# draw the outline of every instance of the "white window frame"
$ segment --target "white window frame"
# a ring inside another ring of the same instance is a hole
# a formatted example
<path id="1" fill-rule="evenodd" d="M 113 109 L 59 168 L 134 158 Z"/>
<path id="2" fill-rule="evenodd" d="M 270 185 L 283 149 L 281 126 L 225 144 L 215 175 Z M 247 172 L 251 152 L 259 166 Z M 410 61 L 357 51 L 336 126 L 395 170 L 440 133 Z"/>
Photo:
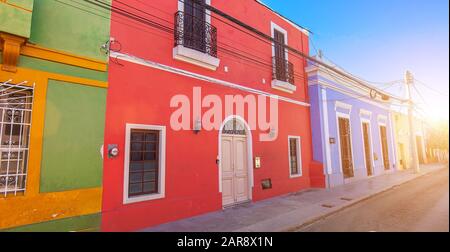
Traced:
<path id="1" fill-rule="evenodd" d="M 271 23 L 271 37 L 274 38 L 275 34 L 275 30 L 279 31 L 279 32 L 283 33 L 285 40 L 285 45 L 288 45 L 288 32 L 280 26 L 275 23 L 272 20 Z M 275 44 L 276 43 L 272 42 L 272 57 L 275 57 Z M 285 50 L 285 57 L 287 61 L 288 59 L 288 50 Z"/>
<path id="2" fill-rule="evenodd" d="M 303 173 L 302 168 L 301 145 L 301 137 L 299 136 L 288 136 L 288 152 L 289 168 L 289 172 L 290 178 L 294 178 L 301 177 Z M 297 151 L 296 149 L 297 155 L 297 160 L 298 168 L 297 166 L 298 174 L 292 174 L 291 160 L 290 149 L 291 151 L 290 141 L 291 139 L 295 139 L 297 143 Z"/>
<path id="3" fill-rule="evenodd" d="M 214 57 L 202 52 L 189 48 L 183 46 L 183 45 L 179 45 L 173 48 L 173 57 L 174 59 L 186 62 L 192 64 L 214 71 L 216 71 L 220 64 L 220 59 Z M 205 11 L 205 22 L 211 25 L 211 11 L 207 9 Z M 184 1 L 178 1 L 178 11 L 184 12 Z M 211 5 L 211 0 L 205 0 L 206 5 Z M 180 27 L 183 29 L 185 27 Z"/>
<path id="4" fill-rule="evenodd" d="M 128 204 L 140 202 L 165 198 L 165 170 L 166 148 L 166 126 L 154 125 L 132 124 L 126 124 L 125 142 L 124 161 L 124 174 L 123 203 Z M 129 172 L 129 163 L 131 135 L 131 129 L 144 130 L 150 130 L 159 131 L 159 157 L 158 189 L 158 193 L 146 195 L 130 197 L 128 196 Z"/>
<path id="5" fill-rule="evenodd" d="M 205 21 L 209 24 L 211 24 L 211 11 L 207 9 L 206 8 L 205 17 Z M 184 1 L 178 1 L 178 11 L 180 11 L 184 12 Z M 211 5 L 211 0 L 205 0 L 206 5 Z"/>
<path id="6" fill-rule="evenodd" d="M 289 93 L 291 93 L 291 94 L 295 92 L 297 88 L 297 86 L 287 82 L 274 79 L 271 84 L 272 88 Z M 288 40 L 288 32 L 283 28 L 272 21 L 271 22 L 271 36 L 274 40 L 275 33 L 275 29 L 276 30 L 280 32 L 284 35 L 285 42 L 285 45 L 289 45 Z M 275 57 L 275 43 L 273 42 L 271 43 L 272 47 L 272 58 Z M 285 49 L 285 58 L 287 62 L 289 59 L 288 54 L 289 56 L 288 50 Z"/>

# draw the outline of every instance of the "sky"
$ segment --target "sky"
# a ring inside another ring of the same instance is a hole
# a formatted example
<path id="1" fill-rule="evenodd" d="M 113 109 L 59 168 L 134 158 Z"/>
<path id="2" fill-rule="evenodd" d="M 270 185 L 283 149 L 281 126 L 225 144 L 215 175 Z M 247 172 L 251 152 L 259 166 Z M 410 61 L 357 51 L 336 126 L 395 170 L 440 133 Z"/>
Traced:
<path id="1" fill-rule="evenodd" d="M 401 83 L 391 85 L 385 84 L 395 80 L 404 79 L 404 72 L 409 69 L 420 82 L 415 85 L 418 91 L 414 91 L 413 96 L 422 108 L 422 113 L 434 119 L 440 118 L 448 120 L 449 114 L 449 0 L 294 0 L 263 0 L 263 2 L 278 12 L 302 26 L 308 29 L 313 33 L 310 37 L 316 49 L 321 49 L 325 58 L 353 74 L 371 82 L 376 82 L 375 85 L 397 95 L 406 96 L 406 86 Z M 316 50 L 310 44 L 312 56 L 316 54 Z"/>

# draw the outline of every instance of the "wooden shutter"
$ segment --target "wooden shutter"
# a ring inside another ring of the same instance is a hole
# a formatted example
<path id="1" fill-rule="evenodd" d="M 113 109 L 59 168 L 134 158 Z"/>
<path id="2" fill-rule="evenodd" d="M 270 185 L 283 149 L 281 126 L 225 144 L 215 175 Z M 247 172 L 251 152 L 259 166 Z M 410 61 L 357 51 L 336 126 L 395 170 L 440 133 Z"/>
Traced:
<path id="1" fill-rule="evenodd" d="M 380 126 L 380 132 L 382 145 L 383 159 L 385 170 L 389 170 L 390 169 L 389 154 L 388 149 L 387 136 L 386 127 L 384 126 Z"/>
<path id="2" fill-rule="evenodd" d="M 205 31 L 206 27 L 205 20 L 205 12 L 206 14 L 205 5 L 205 0 L 184 0 L 184 39 L 185 41 L 184 46 L 204 52 L 206 47 L 205 36 Z"/>
<path id="3" fill-rule="evenodd" d="M 286 66 L 285 43 L 285 38 L 283 33 L 277 30 L 274 30 L 275 49 L 275 59 L 276 69 L 277 79 L 280 80 L 285 81 L 287 80 L 286 71 L 287 71 Z"/>
<path id="4" fill-rule="evenodd" d="M 367 123 L 363 123 L 363 133 L 364 145 L 365 163 L 368 176 L 369 176 L 373 175 L 372 168 L 372 162 L 371 153 L 372 151 L 370 146 L 369 131 L 369 124 Z"/>
<path id="5" fill-rule="evenodd" d="M 353 170 L 352 157 L 351 143 L 350 128 L 349 119 L 345 118 L 339 118 L 339 131 L 340 137 L 341 159 L 341 163 L 343 171 L 344 177 L 345 178 L 350 178 L 354 176 Z"/>

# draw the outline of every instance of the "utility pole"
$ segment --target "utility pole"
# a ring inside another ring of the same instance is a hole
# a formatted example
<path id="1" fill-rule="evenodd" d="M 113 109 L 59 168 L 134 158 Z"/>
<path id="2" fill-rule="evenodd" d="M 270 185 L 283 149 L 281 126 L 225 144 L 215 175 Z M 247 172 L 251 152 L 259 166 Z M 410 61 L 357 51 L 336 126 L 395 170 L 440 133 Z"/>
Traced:
<path id="1" fill-rule="evenodd" d="M 414 85 L 414 78 L 411 72 L 410 71 L 406 71 L 405 78 L 405 82 L 407 86 L 408 90 L 408 101 L 409 105 L 408 109 L 409 125 L 410 147 L 411 159 L 411 166 L 415 173 L 419 173 L 420 169 L 417 150 L 417 143 L 415 135 L 414 121 L 413 108 L 414 104 L 412 98 L 411 86 Z"/>

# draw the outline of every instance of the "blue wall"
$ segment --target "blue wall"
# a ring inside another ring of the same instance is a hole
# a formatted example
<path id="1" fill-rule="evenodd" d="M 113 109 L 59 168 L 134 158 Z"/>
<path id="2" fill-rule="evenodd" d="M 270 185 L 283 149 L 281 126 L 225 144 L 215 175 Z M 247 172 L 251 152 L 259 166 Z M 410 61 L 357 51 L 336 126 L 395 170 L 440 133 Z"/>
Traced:
<path id="1" fill-rule="evenodd" d="M 319 79 L 324 83 L 353 93 L 355 92 L 335 82 L 318 75 L 314 75 L 309 78 L 310 84 L 309 88 L 311 108 L 311 116 L 314 158 L 323 162 L 327 171 L 326 148 L 328 144 L 330 148 L 331 167 L 332 173 L 327 175 L 329 185 L 333 186 L 345 183 L 340 166 L 340 160 L 338 130 L 337 121 L 337 113 L 349 114 L 350 118 L 351 137 L 353 156 L 354 172 L 355 176 L 352 180 L 368 177 L 365 163 L 362 130 L 362 118 L 370 121 L 370 125 L 372 148 L 372 160 L 374 163 L 374 175 L 379 175 L 385 173 L 383 161 L 379 123 L 382 122 L 386 123 L 388 147 L 390 166 L 390 171 L 396 170 L 395 149 L 395 143 L 393 139 L 392 125 L 389 110 L 384 105 L 372 100 L 370 102 L 327 87 L 316 84 Z M 325 114 L 323 104 L 326 104 L 328 119 L 328 127 L 329 137 L 336 140 L 336 144 L 330 144 L 329 139 L 325 139 L 325 135 L 326 125 L 324 116 Z M 336 106 L 336 101 L 351 105 L 351 110 Z M 363 115 L 360 114 L 361 109 L 372 112 L 371 116 Z M 326 91 L 326 103 L 323 103 L 322 89 Z M 375 154 L 379 160 L 374 160 Z M 379 106 L 371 104 L 376 102 Z M 381 114 L 382 118 L 378 118 Z"/>

